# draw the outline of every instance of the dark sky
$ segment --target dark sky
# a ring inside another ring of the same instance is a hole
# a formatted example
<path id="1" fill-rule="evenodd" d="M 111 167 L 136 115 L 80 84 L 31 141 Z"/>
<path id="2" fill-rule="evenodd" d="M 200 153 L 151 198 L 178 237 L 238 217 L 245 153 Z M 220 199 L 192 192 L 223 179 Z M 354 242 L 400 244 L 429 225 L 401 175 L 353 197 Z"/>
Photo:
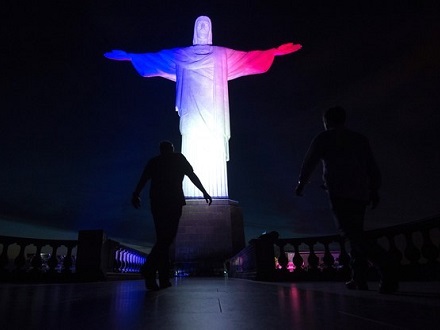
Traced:
<path id="1" fill-rule="evenodd" d="M 228 164 L 230 198 L 239 202 L 243 210 L 247 241 L 265 231 L 278 230 L 282 238 L 336 233 L 325 193 L 320 187 L 320 167 L 302 198 L 295 197 L 293 192 L 303 157 L 312 138 L 322 130 L 321 113 L 330 106 L 341 105 L 348 110 L 348 126 L 368 136 L 384 176 L 380 208 L 367 213 L 367 229 L 380 227 L 416 220 L 440 213 L 440 45 L 440 23 L 438 5 L 433 1 L 269 1 L 157 1 L 134 0 L 77 1 L 1 2 L 1 26 L 0 235 L 47 237 L 54 231 L 75 237 L 79 229 L 103 228 L 110 237 L 127 243 L 149 245 L 154 238 L 147 194 L 143 194 L 144 208 L 135 211 L 130 204 L 130 197 L 146 161 L 157 153 L 158 141 L 170 138 L 180 150 L 179 118 L 174 110 L 175 84 L 162 78 L 141 78 L 129 62 L 117 62 L 104 59 L 103 53 L 116 48 L 138 53 L 191 45 L 194 21 L 199 15 L 208 15 L 213 22 L 213 44 L 240 50 L 268 49 L 286 42 L 302 43 L 303 50 L 277 59 L 266 74 L 243 77 L 230 82 L 231 131 L 231 160 Z"/>

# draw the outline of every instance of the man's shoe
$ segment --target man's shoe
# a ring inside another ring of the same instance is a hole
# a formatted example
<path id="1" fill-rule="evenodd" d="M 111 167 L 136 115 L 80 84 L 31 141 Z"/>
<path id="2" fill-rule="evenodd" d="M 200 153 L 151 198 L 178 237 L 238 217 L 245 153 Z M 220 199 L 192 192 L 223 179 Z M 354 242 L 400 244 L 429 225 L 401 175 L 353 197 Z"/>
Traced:
<path id="1" fill-rule="evenodd" d="M 366 282 L 358 282 L 354 280 L 350 280 L 350 281 L 345 283 L 346 287 L 350 290 L 359 290 L 366 291 L 368 290 L 368 286 Z"/>
<path id="2" fill-rule="evenodd" d="M 139 273 L 143 276 L 141 277 L 147 278 L 149 274 L 149 273 L 147 269 L 146 264 L 145 262 L 141 267 L 139 272 L 141 272 Z"/>
<path id="3" fill-rule="evenodd" d="M 148 279 L 145 279 L 145 285 L 147 290 L 150 291 L 157 291 L 161 288 L 157 285 L 157 283 L 155 279 L 146 278 Z"/>
<path id="4" fill-rule="evenodd" d="M 390 259 L 387 263 L 381 270 L 381 279 L 379 283 L 379 293 L 386 294 L 394 293 L 398 290 L 399 284 L 399 272 L 400 264 L 394 259 Z"/>
<path id="5" fill-rule="evenodd" d="M 381 280 L 379 284 L 379 293 L 384 294 L 388 294 L 395 293 L 398 289 L 398 281 L 396 280 Z"/>

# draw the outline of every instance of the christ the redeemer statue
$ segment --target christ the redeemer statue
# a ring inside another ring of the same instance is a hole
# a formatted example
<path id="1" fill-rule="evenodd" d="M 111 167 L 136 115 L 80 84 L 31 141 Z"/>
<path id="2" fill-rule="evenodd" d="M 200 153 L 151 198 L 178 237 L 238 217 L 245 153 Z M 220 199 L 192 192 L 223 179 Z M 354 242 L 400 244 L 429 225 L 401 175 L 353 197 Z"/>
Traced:
<path id="1" fill-rule="evenodd" d="M 201 16 L 196 19 L 194 30 L 193 46 L 163 50 L 154 53 L 134 54 L 119 50 L 114 50 L 105 54 L 108 59 L 123 61 L 131 61 L 138 73 L 144 77 L 162 77 L 176 82 L 176 110 L 180 117 L 180 132 L 182 136 L 182 152 L 193 166 L 195 171 L 211 196 L 219 198 L 228 198 L 227 171 L 226 163 L 229 159 L 230 120 L 229 115 L 228 81 L 243 76 L 262 73 L 266 72 L 271 66 L 275 56 L 284 55 L 300 50 L 301 45 L 288 43 L 272 49 L 261 51 L 240 51 L 212 45 L 212 29 L 209 17 Z M 189 198 L 202 198 L 200 192 L 185 178 L 183 186 L 185 196 Z"/>

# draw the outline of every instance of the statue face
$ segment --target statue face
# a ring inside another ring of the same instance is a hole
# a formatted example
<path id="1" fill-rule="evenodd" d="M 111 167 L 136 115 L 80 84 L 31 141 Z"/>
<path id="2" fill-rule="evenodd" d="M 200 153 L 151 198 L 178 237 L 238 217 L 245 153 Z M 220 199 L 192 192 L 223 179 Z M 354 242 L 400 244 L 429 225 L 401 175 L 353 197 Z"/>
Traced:
<path id="1" fill-rule="evenodd" d="M 204 41 L 200 43 L 208 43 L 208 39 L 210 32 L 210 24 L 208 21 L 204 20 L 199 20 L 201 21 L 197 22 L 196 30 L 197 36 L 199 41 Z"/>
<path id="2" fill-rule="evenodd" d="M 212 27 L 210 18 L 206 16 L 199 16 L 196 20 L 194 27 L 193 41 L 193 45 L 211 45 L 212 43 Z"/>

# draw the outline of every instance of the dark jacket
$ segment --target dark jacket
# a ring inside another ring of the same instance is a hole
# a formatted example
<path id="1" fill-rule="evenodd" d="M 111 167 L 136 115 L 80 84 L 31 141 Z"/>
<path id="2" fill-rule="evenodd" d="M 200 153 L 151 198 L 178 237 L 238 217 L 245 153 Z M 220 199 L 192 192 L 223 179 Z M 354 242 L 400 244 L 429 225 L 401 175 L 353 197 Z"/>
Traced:
<path id="1" fill-rule="evenodd" d="M 143 175 L 148 179 L 151 179 L 150 196 L 152 203 L 156 202 L 177 203 L 181 205 L 185 205 L 185 199 L 182 187 L 182 181 L 185 175 L 191 174 L 193 172 L 193 168 L 184 156 L 180 153 L 166 153 L 155 157 L 150 160 L 145 167 Z"/>
<path id="2" fill-rule="evenodd" d="M 381 182 L 381 175 L 371 150 L 368 139 L 360 134 L 342 127 L 325 131 L 316 136 L 312 142 L 306 155 L 299 178 L 300 182 L 307 182 L 320 159 L 323 164 L 323 179 L 326 187 L 331 198 L 347 198 L 356 200 L 369 201 L 370 191 L 379 189 Z"/>

